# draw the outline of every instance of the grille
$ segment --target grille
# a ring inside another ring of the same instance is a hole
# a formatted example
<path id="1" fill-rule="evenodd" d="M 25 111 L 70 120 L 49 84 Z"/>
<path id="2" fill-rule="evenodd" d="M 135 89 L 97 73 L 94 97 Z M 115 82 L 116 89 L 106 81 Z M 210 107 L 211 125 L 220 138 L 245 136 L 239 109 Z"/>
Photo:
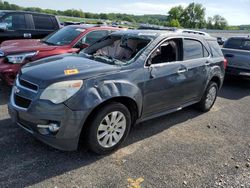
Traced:
<path id="1" fill-rule="evenodd" d="M 36 91 L 38 90 L 38 86 L 27 81 L 20 79 L 19 80 L 20 85 L 21 85 L 29 89 Z"/>
<path id="2" fill-rule="evenodd" d="M 15 103 L 16 105 L 22 108 L 28 108 L 30 106 L 31 102 L 31 100 L 27 99 L 17 95 L 14 96 Z"/>

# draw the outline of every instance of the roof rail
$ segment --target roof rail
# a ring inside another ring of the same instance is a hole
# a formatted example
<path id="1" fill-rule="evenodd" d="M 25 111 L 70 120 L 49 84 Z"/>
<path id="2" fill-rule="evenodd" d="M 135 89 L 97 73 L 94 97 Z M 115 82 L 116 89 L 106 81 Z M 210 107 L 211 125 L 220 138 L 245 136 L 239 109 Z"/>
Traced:
<path id="1" fill-rule="evenodd" d="M 173 27 L 167 27 L 155 25 L 143 24 L 141 24 L 138 29 L 141 30 L 161 30 L 165 31 L 163 30 L 168 31 L 176 31 L 177 29 Z"/>
<path id="2" fill-rule="evenodd" d="M 178 31 L 182 33 L 196 34 L 206 36 L 210 36 L 208 33 L 200 31 L 185 29 L 179 29 Z"/>

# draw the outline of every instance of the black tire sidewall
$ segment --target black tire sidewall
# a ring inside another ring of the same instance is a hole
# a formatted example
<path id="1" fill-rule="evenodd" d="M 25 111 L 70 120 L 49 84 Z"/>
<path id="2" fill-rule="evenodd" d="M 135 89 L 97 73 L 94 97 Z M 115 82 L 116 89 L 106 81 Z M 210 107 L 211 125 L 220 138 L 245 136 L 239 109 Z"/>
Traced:
<path id="1" fill-rule="evenodd" d="M 198 104 L 199 109 L 204 112 L 208 112 L 214 105 L 214 104 L 216 101 L 218 93 L 218 85 L 214 82 L 210 82 L 208 85 L 208 86 L 201 100 Z M 212 104 L 208 109 L 206 106 L 206 102 L 207 96 L 209 92 L 212 87 L 215 87 L 216 89 L 216 96 Z"/>
<path id="2" fill-rule="evenodd" d="M 87 141 L 89 149 L 93 152 L 99 154 L 106 154 L 116 150 L 123 142 L 125 140 L 129 133 L 131 125 L 131 115 L 127 107 L 120 103 L 112 103 L 106 105 L 97 111 L 95 115 L 93 116 L 92 121 L 89 125 L 87 136 Z M 109 114 L 114 111 L 119 111 L 123 113 L 126 119 L 126 129 L 124 134 L 121 140 L 114 146 L 110 148 L 105 148 L 100 145 L 97 138 L 97 131 L 100 124 L 104 117 L 108 114 Z"/>

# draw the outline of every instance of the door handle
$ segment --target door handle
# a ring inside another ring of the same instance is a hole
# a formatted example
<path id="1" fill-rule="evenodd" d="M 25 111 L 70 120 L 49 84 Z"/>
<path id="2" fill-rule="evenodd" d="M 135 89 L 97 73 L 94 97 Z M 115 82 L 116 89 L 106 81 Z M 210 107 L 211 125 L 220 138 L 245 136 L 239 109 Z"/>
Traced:
<path id="1" fill-rule="evenodd" d="M 181 69 L 180 69 L 176 72 L 179 74 L 181 74 L 187 72 L 187 69 L 185 68 Z"/>
<path id="2" fill-rule="evenodd" d="M 206 60 L 205 65 L 210 65 L 210 63 L 211 62 L 207 61 Z"/>
<path id="3" fill-rule="evenodd" d="M 30 33 L 25 33 L 23 34 L 24 38 L 32 38 L 32 34 Z"/>
<path id="4" fill-rule="evenodd" d="M 225 54 L 225 57 L 232 58 L 235 56 L 232 54 Z"/>

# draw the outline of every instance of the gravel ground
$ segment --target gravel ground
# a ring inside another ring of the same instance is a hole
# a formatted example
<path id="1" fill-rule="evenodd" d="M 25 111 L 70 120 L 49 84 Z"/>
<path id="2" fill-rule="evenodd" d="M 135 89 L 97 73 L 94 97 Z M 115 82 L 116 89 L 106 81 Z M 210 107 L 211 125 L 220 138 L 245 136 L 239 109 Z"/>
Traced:
<path id="1" fill-rule="evenodd" d="M 103 156 L 96 156 L 83 148 L 75 152 L 62 152 L 54 149 L 38 141 L 11 122 L 7 113 L 6 105 L 9 93 L 7 88 L 1 85 L 0 98 L 0 187 L 22 187 L 26 186 L 37 187 L 101 187 L 105 188 L 112 187 L 129 187 L 133 188 L 140 187 L 216 187 L 250 187 L 250 104 L 250 80 L 230 79 L 225 82 L 215 106 L 209 113 L 203 114 L 198 112 L 191 107 L 175 113 L 143 123 L 134 127 L 129 137 L 121 149 L 111 155 Z"/>

